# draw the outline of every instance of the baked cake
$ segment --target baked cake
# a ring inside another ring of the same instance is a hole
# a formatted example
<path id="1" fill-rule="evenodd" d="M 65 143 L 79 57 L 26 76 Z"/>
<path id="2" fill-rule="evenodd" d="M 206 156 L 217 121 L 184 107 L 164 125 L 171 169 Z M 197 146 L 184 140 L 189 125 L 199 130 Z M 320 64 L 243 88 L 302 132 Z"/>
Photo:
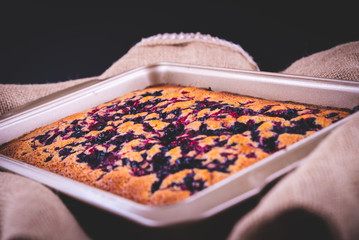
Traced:
<path id="1" fill-rule="evenodd" d="M 144 204 L 153 205 L 162 205 L 178 202 L 205 188 L 282 149 L 349 115 L 351 111 L 284 102 L 278 102 L 190 87 L 168 86 L 157 86 L 131 93 L 81 113 L 74 114 L 47 126 L 35 130 L 2 146 L 0 153 L 50 171 Z"/>

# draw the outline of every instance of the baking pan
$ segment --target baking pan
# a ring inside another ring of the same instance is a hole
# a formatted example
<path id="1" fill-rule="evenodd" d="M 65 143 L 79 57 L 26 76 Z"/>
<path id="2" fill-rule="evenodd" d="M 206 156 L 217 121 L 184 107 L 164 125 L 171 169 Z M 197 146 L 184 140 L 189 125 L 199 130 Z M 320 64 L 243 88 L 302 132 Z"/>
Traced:
<path id="1" fill-rule="evenodd" d="M 210 88 L 214 91 L 222 91 L 272 100 L 287 101 L 341 108 L 352 108 L 359 104 L 359 83 L 353 82 L 288 75 L 187 65 L 167 63 L 160 63 L 150 66 L 139 68 L 117 76 L 101 81 L 95 81 L 78 88 L 69 89 L 48 97 L 5 115 L 0 120 L 0 145 L 41 126 L 51 123 L 71 114 L 82 111 L 121 96 L 132 91 L 143 89 L 149 86 L 161 84 L 174 84 L 204 88 Z M 149 227 L 163 227 L 203 220 L 227 209 L 259 193 L 267 184 L 297 167 L 322 139 L 334 129 L 354 116 L 352 115 L 274 154 L 205 189 L 178 203 L 165 206 L 151 206 L 143 205 L 121 197 L 10 158 L 0 155 L 0 167 L 8 171 L 14 172 L 42 183 L 69 196 L 130 220 Z"/>

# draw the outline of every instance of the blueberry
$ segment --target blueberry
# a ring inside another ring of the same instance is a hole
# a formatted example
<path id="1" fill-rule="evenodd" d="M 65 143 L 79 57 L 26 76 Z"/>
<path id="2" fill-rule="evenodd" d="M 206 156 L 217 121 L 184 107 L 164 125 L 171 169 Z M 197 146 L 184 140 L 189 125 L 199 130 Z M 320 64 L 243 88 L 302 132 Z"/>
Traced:
<path id="1" fill-rule="evenodd" d="M 245 109 L 244 109 L 242 113 L 242 115 L 249 116 L 253 116 L 257 115 L 257 113 L 251 109 L 247 109 L 249 108 Z"/>
<path id="2" fill-rule="evenodd" d="M 215 130 L 211 130 L 211 131 L 210 135 L 213 136 L 219 136 L 225 133 L 226 131 L 226 129 L 217 129 Z"/>
<path id="3" fill-rule="evenodd" d="M 107 131 L 105 132 L 101 132 L 101 133 L 97 135 L 97 137 L 93 139 L 92 143 L 95 144 L 102 144 L 106 142 L 112 138 L 116 133 L 117 132 L 111 131 Z"/>
<path id="4" fill-rule="evenodd" d="M 265 112 L 264 115 L 269 116 L 275 117 L 279 117 L 283 118 L 287 120 L 289 120 L 298 116 L 298 113 L 296 109 L 288 108 L 285 110 L 280 110 L 268 112 Z"/>
<path id="5" fill-rule="evenodd" d="M 63 149 L 59 151 L 59 156 L 63 159 L 64 159 L 69 155 L 75 152 L 70 148 L 63 148 Z"/>
<path id="6" fill-rule="evenodd" d="M 210 172 L 215 171 L 223 172 L 227 172 L 227 167 L 225 163 L 222 163 L 220 162 L 216 159 L 211 162 L 211 163 L 206 166 L 207 168 Z"/>
<path id="7" fill-rule="evenodd" d="M 138 113 L 137 108 L 132 106 L 131 106 L 129 110 L 129 114 L 134 114 Z"/>
<path id="8" fill-rule="evenodd" d="M 144 160 L 146 160 L 148 155 L 146 152 L 144 153 L 142 153 L 141 156 L 143 159 Z"/>
<path id="9" fill-rule="evenodd" d="M 159 91 L 151 92 L 147 92 L 141 95 L 141 96 L 145 97 L 150 96 L 161 96 L 162 95 L 162 91 L 164 90 L 157 90 Z"/>
<path id="10" fill-rule="evenodd" d="M 72 129 L 73 133 L 69 136 L 72 137 L 79 138 L 83 136 L 89 132 L 85 131 L 82 131 L 82 127 L 79 125 L 75 125 Z"/>
<path id="11" fill-rule="evenodd" d="M 254 120 L 252 119 L 251 119 L 247 121 L 246 124 L 248 127 L 248 128 L 253 129 L 255 128 L 256 124 Z"/>
<path id="12" fill-rule="evenodd" d="M 171 148 L 165 147 L 160 147 L 160 151 L 163 152 L 168 152 L 170 149 Z"/>
<path id="13" fill-rule="evenodd" d="M 132 172 L 134 176 L 142 176 L 146 175 L 146 171 L 144 169 L 138 168 L 132 168 Z"/>
<path id="14" fill-rule="evenodd" d="M 188 139 L 183 139 L 182 141 L 181 139 L 180 146 L 181 150 L 183 154 L 186 154 L 192 150 L 192 147 L 190 146 L 193 146 L 192 143 L 193 142 Z"/>
<path id="15" fill-rule="evenodd" d="M 123 104 L 126 106 L 133 106 L 134 105 L 134 101 L 130 100 L 127 101 Z"/>
<path id="16" fill-rule="evenodd" d="M 188 190 L 193 191 L 192 185 L 194 181 L 193 176 L 189 175 L 187 175 L 187 176 L 183 178 L 184 186 L 183 185 L 182 190 Z"/>
<path id="17" fill-rule="evenodd" d="M 129 142 L 137 138 L 141 138 L 141 135 L 137 136 L 136 137 L 133 133 L 129 132 L 131 133 L 128 133 L 124 135 L 120 135 L 118 136 L 114 139 L 110 141 L 110 144 L 113 144 L 118 146 L 123 144 L 124 143 Z"/>
<path id="18" fill-rule="evenodd" d="M 355 106 L 352 110 L 351 113 L 355 113 L 355 112 L 359 111 L 359 105 Z"/>
<path id="19" fill-rule="evenodd" d="M 192 194 L 196 192 L 200 191 L 205 188 L 205 184 L 203 180 L 199 179 L 194 179 L 195 174 L 193 172 L 188 174 L 183 178 L 183 182 L 181 183 L 174 182 L 168 186 L 171 187 L 180 187 L 180 189 L 186 191 L 190 191 L 191 193 Z"/>
<path id="20" fill-rule="evenodd" d="M 147 92 L 141 95 L 143 97 L 151 96 L 153 95 L 149 92 Z"/>
<path id="21" fill-rule="evenodd" d="M 218 109 L 222 108 L 221 107 L 220 105 L 214 105 L 210 106 L 210 108 L 211 111 Z"/>
<path id="22" fill-rule="evenodd" d="M 167 146 L 171 144 L 171 142 L 175 141 L 177 136 L 179 136 L 184 133 L 184 126 L 183 124 L 179 124 L 175 125 L 171 123 L 166 127 L 165 127 L 163 131 L 164 131 L 163 137 L 160 139 L 162 145 Z"/>
<path id="23" fill-rule="evenodd" d="M 48 131 L 46 134 L 37 136 L 35 139 L 36 140 L 37 140 L 41 143 L 43 144 L 50 136 Z"/>
<path id="24" fill-rule="evenodd" d="M 235 134 L 237 134 L 242 133 L 248 130 L 248 126 L 246 124 L 238 122 L 234 122 L 236 123 L 229 129 Z"/>
<path id="25" fill-rule="evenodd" d="M 48 162 L 52 160 L 52 158 L 54 157 L 50 156 L 46 158 L 44 162 Z"/>
<path id="26" fill-rule="evenodd" d="M 161 112 L 160 114 L 159 112 L 159 116 L 161 119 L 165 119 L 167 116 L 167 112 Z"/>
<path id="27" fill-rule="evenodd" d="M 263 107 L 259 112 L 261 114 L 262 114 L 267 111 L 273 106 L 271 105 L 267 105 Z"/>
<path id="28" fill-rule="evenodd" d="M 338 113 L 333 112 L 328 114 L 324 117 L 326 118 L 330 118 L 334 117 L 338 115 Z"/>
<path id="29" fill-rule="evenodd" d="M 222 147 L 227 144 L 227 140 L 223 140 L 225 141 L 221 141 L 216 144 L 216 146 L 221 147 Z"/>
<path id="30" fill-rule="evenodd" d="M 91 166 L 92 164 L 92 169 L 100 169 L 105 172 L 109 172 L 113 170 L 119 166 L 114 163 L 118 160 L 117 157 L 110 153 L 105 153 L 97 155 L 97 159 L 94 159 L 94 157 L 95 155 L 96 157 L 96 153 L 94 154 L 90 154 L 90 156 L 94 156 L 92 157 L 93 158 L 89 165 Z"/>
<path id="31" fill-rule="evenodd" d="M 131 121 L 137 124 L 139 124 L 143 122 L 144 117 L 139 116 L 139 117 L 132 119 Z"/>
<path id="32" fill-rule="evenodd" d="M 158 98 L 156 99 L 151 102 L 150 103 L 154 105 L 154 106 L 163 101 L 162 100 L 161 98 Z"/>
<path id="33" fill-rule="evenodd" d="M 272 131 L 279 134 L 286 133 L 294 133 L 294 130 L 293 132 L 291 127 L 283 127 L 279 125 L 275 125 L 274 127 L 273 125 L 273 129 Z"/>
<path id="34" fill-rule="evenodd" d="M 177 166 L 179 170 L 188 169 L 198 168 L 202 168 L 202 161 L 194 158 L 192 157 L 182 157 L 176 160 L 176 162 Z"/>
<path id="35" fill-rule="evenodd" d="M 245 156 L 248 158 L 256 158 L 257 157 L 255 153 L 253 152 L 248 154 Z"/>
<path id="36" fill-rule="evenodd" d="M 99 131 L 104 129 L 106 127 L 106 123 L 104 122 L 95 122 L 97 123 L 90 124 L 89 129 L 91 130 L 95 130 Z"/>
<path id="37" fill-rule="evenodd" d="M 251 133 L 251 137 L 252 141 L 257 142 L 259 142 L 259 133 L 261 132 L 254 130 L 252 130 Z"/>
<path id="38" fill-rule="evenodd" d="M 286 115 L 283 117 L 287 120 L 291 120 L 290 119 L 298 117 L 298 113 L 296 109 L 288 108 Z"/>
<path id="39" fill-rule="evenodd" d="M 151 192 L 153 193 L 158 190 L 159 190 L 160 186 L 162 182 L 162 180 L 161 180 L 154 182 L 151 187 Z"/>
<path id="40" fill-rule="evenodd" d="M 317 114 L 321 111 L 318 109 L 310 109 L 309 113 L 312 114 Z"/>
<path id="41" fill-rule="evenodd" d="M 114 154 L 110 152 L 111 153 L 106 153 L 106 157 L 105 158 L 102 162 L 102 165 L 107 166 L 109 165 L 114 166 L 115 162 L 119 161 L 118 160 L 118 157 L 114 155 Z"/>
<path id="42" fill-rule="evenodd" d="M 161 179 L 163 179 L 169 175 L 171 173 L 168 171 L 169 170 L 165 168 L 160 170 L 157 172 L 157 177 Z"/>
<path id="43" fill-rule="evenodd" d="M 151 125 L 146 122 L 144 122 L 143 125 L 143 130 L 147 132 L 155 132 L 155 131 L 152 127 Z"/>
<path id="44" fill-rule="evenodd" d="M 179 117 L 181 114 L 182 110 L 179 108 L 177 108 L 174 110 L 170 112 L 175 115 L 177 117 Z"/>
<path id="45" fill-rule="evenodd" d="M 272 153 L 278 150 L 277 147 L 277 135 L 276 137 L 272 137 L 263 139 L 261 145 L 260 143 L 259 147 L 264 150 L 263 151 L 268 153 Z"/>
<path id="46" fill-rule="evenodd" d="M 124 164 L 124 166 L 129 164 L 129 162 L 128 158 L 123 158 L 121 159 L 123 166 Z"/>
<path id="47" fill-rule="evenodd" d="M 170 157 L 167 156 L 166 157 L 164 152 L 160 152 L 156 154 L 155 154 L 152 159 L 153 169 L 156 172 L 162 169 L 169 164 Z"/>
<path id="48" fill-rule="evenodd" d="M 200 134 L 206 134 L 207 132 L 207 124 L 203 123 L 202 123 L 199 129 Z"/>
<path id="49" fill-rule="evenodd" d="M 77 161 L 81 163 L 87 163 L 91 169 L 95 169 L 98 168 L 101 163 L 107 156 L 108 155 L 104 152 L 96 150 L 94 150 L 93 153 L 89 154 L 81 153 L 77 155 L 78 159 Z"/>
<path id="50" fill-rule="evenodd" d="M 308 131 L 312 131 L 319 130 L 323 127 L 320 125 L 315 124 L 315 118 L 309 118 L 307 119 L 301 119 L 298 121 L 294 122 L 294 126 L 292 128 L 293 133 L 304 134 Z"/>
<path id="51" fill-rule="evenodd" d="M 197 192 L 203 190 L 205 187 L 205 185 L 203 181 L 201 180 L 197 180 L 193 182 L 192 184 L 192 188 L 193 190 L 191 191 Z"/>
<path id="52" fill-rule="evenodd" d="M 51 137 L 46 140 L 45 145 L 49 145 L 53 143 L 52 142 L 56 139 L 55 138 L 60 135 L 60 132 L 53 134 Z"/>
<path id="53" fill-rule="evenodd" d="M 159 91 L 155 91 L 153 94 L 153 96 L 161 96 L 162 95 L 162 91 L 164 90 L 157 90 Z"/>
<path id="54" fill-rule="evenodd" d="M 243 109 L 238 107 L 234 108 L 231 110 L 239 116 L 241 116 L 243 113 Z"/>

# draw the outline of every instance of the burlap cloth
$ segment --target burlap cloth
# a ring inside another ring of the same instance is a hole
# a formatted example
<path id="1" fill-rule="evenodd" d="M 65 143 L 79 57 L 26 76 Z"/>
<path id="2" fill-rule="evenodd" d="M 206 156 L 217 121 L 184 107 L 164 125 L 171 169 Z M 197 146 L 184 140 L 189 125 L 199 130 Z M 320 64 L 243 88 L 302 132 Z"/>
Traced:
<path id="1" fill-rule="evenodd" d="M 359 239 L 359 115 L 356 118 L 334 131 L 306 158 L 304 164 L 277 183 L 261 200 L 258 205 L 238 222 L 228 234 L 229 239 L 307 239 Z M 240 46 L 211 36 L 198 34 L 163 34 L 144 39 L 132 48 L 100 76 L 57 83 L 40 85 L 8 85 L 0 84 L 0 114 L 43 96 L 94 79 L 104 79 L 135 68 L 157 62 L 171 62 L 260 71 L 258 66 Z M 73 216 L 56 194 L 40 184 L 14 174 L 0 172 L 0 239 L 89 239 Z M 359 81 L 359 42 L 351 42 L 298 60 L 283 72 L 289 74 L 294 74 Z"/>

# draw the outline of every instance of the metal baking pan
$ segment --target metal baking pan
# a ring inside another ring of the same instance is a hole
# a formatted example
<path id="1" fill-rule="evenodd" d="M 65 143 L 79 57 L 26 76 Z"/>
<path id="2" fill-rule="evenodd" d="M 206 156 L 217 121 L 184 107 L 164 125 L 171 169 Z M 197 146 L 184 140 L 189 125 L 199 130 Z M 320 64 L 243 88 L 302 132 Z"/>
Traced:
<path id="1" fill-rule="evenodd" d="M 142 89 L 152 85 L 165 84 L 174 84 L 204 88 L 210 88 L 214 91 L 223 91 L 273 100 L 288 101 L 341 108 L 352 108 L 359 104 L 359 83 L 353 82 L 297 76 L 259 72 L 224 69 L 198 66 L 164 63 L 144 67 L 101 81 L 96 81 L 92 84 L 86 84 L 80 89 L 70 89 L 49 97 L 0 118 L 0 145 L 41 126 L 51 123 L 71 114 L 82 111 L 118 97 L 132 91 Z M 351 118 L 353 118 L 349 116 L 297 143 L 268 157 L 229 177 L 214 185 L 209 187 L 181 202 L 172 205 L 155 207 L 143 205 L 110 193 L 29 165 L 19 161 L 0 155 L 0 167 L 8 171 L 14 172 L 37 181 L 74 198 L 148 227 L 164 227 L 206 219 L 259 193 L 268 183 L 290 171 L 301 163 L 305 158 L 328 133 Z"/>

